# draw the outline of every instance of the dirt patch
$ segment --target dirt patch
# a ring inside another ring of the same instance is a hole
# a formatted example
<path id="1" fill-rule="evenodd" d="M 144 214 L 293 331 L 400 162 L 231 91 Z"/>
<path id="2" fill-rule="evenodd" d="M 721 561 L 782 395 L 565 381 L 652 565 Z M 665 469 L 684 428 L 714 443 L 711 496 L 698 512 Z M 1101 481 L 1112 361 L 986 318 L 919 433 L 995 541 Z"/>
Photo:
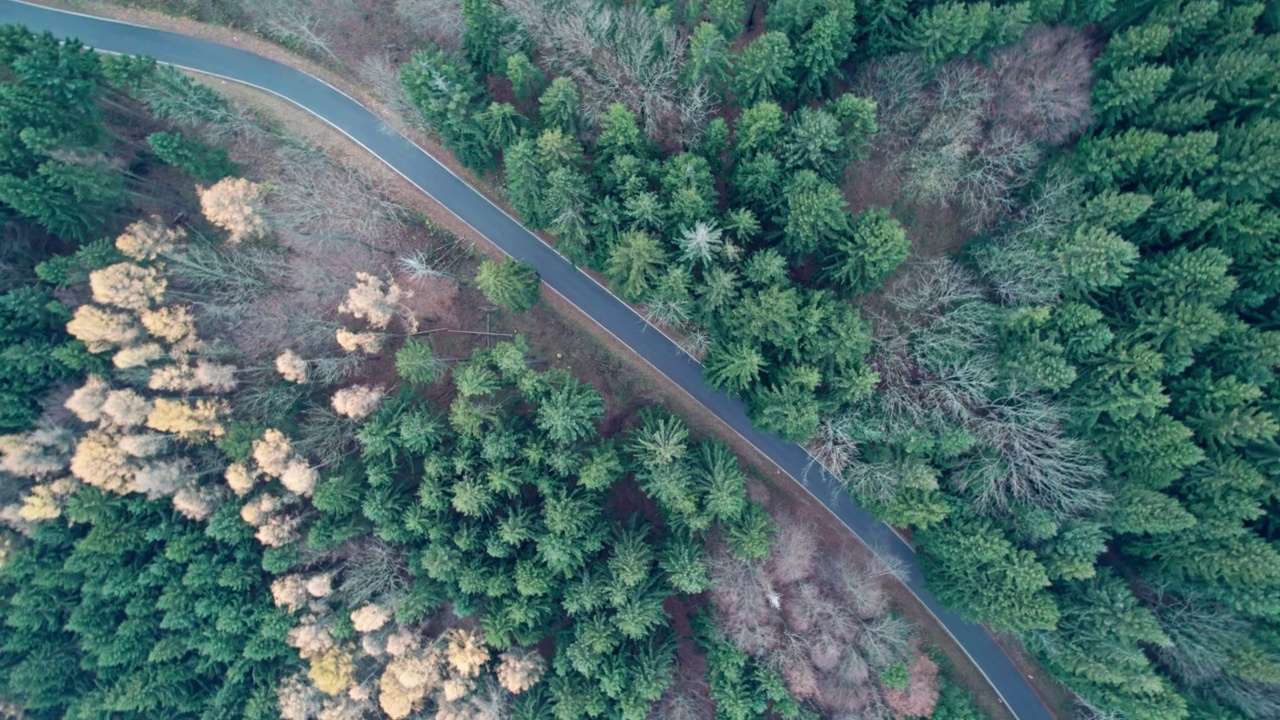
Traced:
<path id="1" fill-rule="evenodd" d="M 902 198 L 902 181 L 893 169 L 891 155 L 878 152 L 863 160 L 851 164 L 846 172 L 842 189 L 850 211 L 856 214 L 871 208 L 889 208 L 894 217 L 902 223 L 912 244 L 912 258 L 929 259 L 956 253 L 973 234 L 963 226 L 963 211 L 959 206 L 934 203 L 913 202 Z"/>

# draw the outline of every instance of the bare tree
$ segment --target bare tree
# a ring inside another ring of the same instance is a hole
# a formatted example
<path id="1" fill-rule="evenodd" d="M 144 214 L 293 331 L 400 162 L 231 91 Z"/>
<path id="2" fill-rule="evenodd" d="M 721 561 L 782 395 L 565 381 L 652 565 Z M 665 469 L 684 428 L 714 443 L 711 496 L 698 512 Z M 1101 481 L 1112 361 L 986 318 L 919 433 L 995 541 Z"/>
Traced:
<path id="1" fill-rule="evenodd" d="M 1092 78 L 1091 64 L 1098 51 L 1096 43 L 1081 29 L 1063 25 L 1050 28 L 1036 28 L 1026 33 L 1022 41 L 998 53 L 991 62 L 997 77 L 996 106 L 999 121 L 1030 139 L 1056 145 L 1064 143 L 1086 128 L 1090 121 L 1090 90 Z"/>
<path id="2" fill-rule="evenodd" d="M 349 19 L 358 8 L 352 0 L 255 0 L 245 6 L 262 33 L 283 44 L 342 65 L 342 61 L 331 49 L 333 33 Z"/>
<path id="3" fill-rule="evenodd" d="M 588 116 L 597 118 L 611 103 L 620 102 L 634 112 L 651 138 L 661 141 L 686 141 L 698 136 L 712 107 L 712 98 L 704 87 L 684 88 L 678 83 L 687 41 L 669 24 L 661 22 L 645 9 L 631 5 L 616 7 L 589 0 L 568 0 L 554 4 L 530 0 L 502 0 L 502 4 L 519 20 L 555 73 L 572 77 L 582 90 Z"/>
<path id="4" fill-rule="evenodd" d="M 405 553 L 375 538 L 358 543 L 347 556 L 344 562 L 337 593 L 348 607 L 358 607 L 374 601 L 391 605 L 408 588 L 409 574 Z"/>
<path id="5" fill-rule="evenodd" d="M 397 15 L 405 21 L 414 32 L 449 50 L 458 50 L 461 46 L 464 23 L 461 12 L 461 3 L 457 0 L 395 0 L 395 10 Z"/>

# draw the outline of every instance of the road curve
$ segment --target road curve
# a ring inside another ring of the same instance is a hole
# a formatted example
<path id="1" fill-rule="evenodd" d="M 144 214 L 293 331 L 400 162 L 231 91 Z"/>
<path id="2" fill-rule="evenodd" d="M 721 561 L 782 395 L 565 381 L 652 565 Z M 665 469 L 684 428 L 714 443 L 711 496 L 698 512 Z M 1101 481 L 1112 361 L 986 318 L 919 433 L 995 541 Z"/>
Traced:
<path id="1" fill-rule="evenodd" d="M 0 24 L 15 23 L 64 37 L 75 37 L 94 49 L 113 53 L 147 55 L 158 61 L 243 83 L 277 95 L 312 113 L 372 153 L 512 257 L 535 266 L 546 284 L 717 416 L 802 485 L 880 556 L 891 556 L 908 569 L 905 584 L 936 617 L 969 656 L 1019 720 L 1052 720 L 1053 716 L 1017 668 L 985 629 L 942 607 L 924 585 L 913 551 L 896 533 L 851 501 L 832 476 L 819 468 L 804 448 L 753 428 L 741 402 L 710 389 L 702 380 L 701 366 L 625 304 L 440 163 L 351 98 L 313 76 L 261 56 L 218 43 L 161 30 L 32 5 L 15 0 L 0 0 Z"/>

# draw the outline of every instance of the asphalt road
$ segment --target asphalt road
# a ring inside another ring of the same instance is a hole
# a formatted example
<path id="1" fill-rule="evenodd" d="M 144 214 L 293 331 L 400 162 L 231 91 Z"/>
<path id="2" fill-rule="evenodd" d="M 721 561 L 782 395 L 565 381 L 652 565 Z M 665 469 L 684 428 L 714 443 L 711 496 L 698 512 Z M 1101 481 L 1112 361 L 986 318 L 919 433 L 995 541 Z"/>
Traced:
<path id="1" fill-rule="evenodd" d="M 1048 720 L 1053 717 L 1022 675 L 986 630 L 941 607 L 924 585 L 911 548 L 897 534 L 851 501 L 832 476 L 821 470 L 804 448 L 753 428 L 740 402 L 703 384 L 700 365 L 626 305 L 441 164 L 351 98 L 314 77 L 261 56 L 210 41 L 154 29 L 48 9 L 11 0 L 0 0 L 0 23 L 16 23 L 64 37 L 74 37 L 101 51 L 152 56 L 158 61 L 248 84 L 286 99 L 311 112 L 374 154 L 512 257 L 534 266 L 549 286 L 734 429 L 827 506 L 854 533 L 880 555 L 893 557 L 909 570 L 905 583 L 963 647 L 1019 720 Z"/>

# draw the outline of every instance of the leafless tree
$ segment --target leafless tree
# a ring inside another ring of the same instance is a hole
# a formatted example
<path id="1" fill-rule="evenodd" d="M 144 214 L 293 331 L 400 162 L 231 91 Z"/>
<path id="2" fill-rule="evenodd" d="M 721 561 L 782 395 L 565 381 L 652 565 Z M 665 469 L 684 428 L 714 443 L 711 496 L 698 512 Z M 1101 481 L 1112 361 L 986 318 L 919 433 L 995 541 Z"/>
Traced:
<path id="1" fill-rule="evenodd" d="M 533 0 L 502 0 L 502 4 L 514 15 L 538 45 L 544 59 L 555 73 L 570 76 L 579 84 L 589 117 L 597 117 L 612 103 L 621 102 L 636 114 L 650 138 L 661 141 L 686 140 L 699 134 L 711 109 L 711 96 L 704 88 L 683 89 L 678 81 L 687 42 L 671 25 L 659 21 L 648 10 L 630 5 L 616 7 L 591 0 L 565 0 L 556 4 Z"/>
<path id="2" fill-rule="evenodd" d="M 294 228 L 310 236 L 342 237 L 349 236 L 367 242 L 375 241 L 403 223 L 405 215 L 403 208 L 389 198 L 379 185 L 359 172 L 333 163 L 321 149 L 294 136 L 291 142 L 281 142 L 273 163 L 273 188 L 270 209 L 275 224 Z"/>
<path id="3" fill-rule="evenodd" d="M 979 510 L 990 512 L 1007 512 L 1013 502 L 1018 502 L 1048 510 L 1060 517 L 1068 517 L 1102 507 L 1110 496 L 1097 486 L 1107 473 L 1100 457 L 1090 446 L 1068 434 L 1065 428 L 1065 413 L 1035 394 L 1015 397 L 985 406 L 982 420 L 971 424 L 971 430 L 982 444 L 996 452 L 971 454 L 965 465 L 951 476 L 961 490 L 971 494 Z"/>
<path id="4" fill-rule="evenodd" d="M 1096 43 L 1081 29 L 1064 25 L 1050 28 L 1036 28 L 1026 33 L 1022 41 L 998 53 L 991 62 L 997 78 L 996 105 L 998 120 L 1030 139 L 1056 145 L 1064 143 L 1087 127 L 1090 120 L 1089 102 L 1092 77 L 1091 64 L 1097 53 Z"/>
<path id="5" fill-rule="evenodd" d="M 352 0 L 254 0 L 246 4 L 246 9 L 263 34 L 286 45 L 341 65 L 342 61 L 331 48 L 333 34 L 350 18 L 358 8 Z"/>
<path id="6" fill-rule="evenodd" d="M 449 50 L 456 50 L 460 48 L 464 25 L 461 10 L 461 3 L 457 0 L 395 0 L 395 11 L 416 33 Z"/>
<path id="7" fill-rule="evenodd" d="M 375 601 L 384 604 L 392 604 L 408 587 L 409 575 L 405 553 L 375 538 L 362 541 L 348 554 L 344 562 L 337 593 L 349 607 L 359 607 Z"/>
<path id="8" fill-rule="evenodd" d="M 910 660 L 912 654 L 910 625 L 901 617 L 891 614 L 884 614 L 866 623 L 858 637 L 857 642 L 867 660 L 873 667 L 884 668 L 897 662 Z"/>

